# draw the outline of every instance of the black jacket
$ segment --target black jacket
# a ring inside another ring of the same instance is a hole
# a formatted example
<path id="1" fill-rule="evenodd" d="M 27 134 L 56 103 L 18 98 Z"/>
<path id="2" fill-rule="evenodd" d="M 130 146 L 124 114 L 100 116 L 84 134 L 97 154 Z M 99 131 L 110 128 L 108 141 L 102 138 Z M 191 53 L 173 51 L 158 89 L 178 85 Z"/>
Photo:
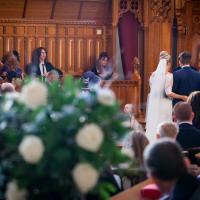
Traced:
<path id="1" fill-rule="evenodd" d="M 192 125 L 188 123 L 184 123 L 179 125 L 179 132 L 176 139 L 180 145 L 181 145 L 183 149 L 185 149 L 193 147 L 200 147 L 200 130 L 199 130 Z"/>

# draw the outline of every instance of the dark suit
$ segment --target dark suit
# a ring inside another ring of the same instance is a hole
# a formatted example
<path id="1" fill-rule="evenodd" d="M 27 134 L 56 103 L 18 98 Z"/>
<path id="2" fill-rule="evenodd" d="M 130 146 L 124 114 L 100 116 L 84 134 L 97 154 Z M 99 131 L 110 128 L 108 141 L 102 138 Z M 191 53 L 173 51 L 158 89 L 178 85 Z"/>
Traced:
<path id="1" fill-rule="evenodd" d="M 197 129 L 192 125 L 188 123 L 184 123 L 179 125 L 179 132 L 176 138 L 177 142 L 181 145 L 183 149 L 185 149 L 193 147 L 200 147 L 200 130 Z"/>
<path id="2" fill-rule="evenodd" d="M 194 70 L 190 67 L 183 67 L 182 69 L 178 70 L 173 73 L 173 83 L 172 92 L 182 95 L 184 95 L 188 96 L 191 92 L 196 91 L 200 91 L 200 73 Z M 173 99 L 173 105 L 174 105 L 181 100 L 175 99 Z"/>
<path id="3" fill-rule="evenodd" d="M 25 69 L 25 71 L 27 75 L 36 76 L 41 76 L 41 74 L 39 64 L 38 64 L 30 63 L 32 64 L 28 64 Z M 54 69 L 53 65 L 51 63 L 47 62 L 45 62 L 46 71 L 48 72 L 52 70 L 53 69 Z"/>
<path id="4" fill-rule="evenodd" d="M 179 70 L 182 69 L 179 65 L 178 67 L 174 68 L 173 71 L 174 72 Z M 193 70 L 198 71 L 197 68 L 196 68 L 192 66 L 190 66 Z"/>
<path id="5" fill-rule="evenodd" d="M 172 192 L 172 198 L 171 196 L 170 200 L 189 200 L 193 195 L 195 193 L 199 186 L 200 185 L 198 179 L 188 174 L 185 174 L 177 181 L 175 186 Z"/>

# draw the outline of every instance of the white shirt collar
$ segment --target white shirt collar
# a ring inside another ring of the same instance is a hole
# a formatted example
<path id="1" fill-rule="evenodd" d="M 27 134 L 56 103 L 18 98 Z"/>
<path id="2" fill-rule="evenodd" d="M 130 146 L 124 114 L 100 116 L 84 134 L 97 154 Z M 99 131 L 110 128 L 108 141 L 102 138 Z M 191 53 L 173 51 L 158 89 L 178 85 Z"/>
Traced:
<path id="1" fill-rule="evenodd" d="M 40 66 L 40 70 L 41 76 L 45 76 L 43 75 L 47 73 L 46 67 L 44 63 L 40 63 L 39 68 Z M 43 64 L 44 66 L 44 72 L 43 69 Z"/>
<path id="2" fill-rule="evenodd" d="M 182 121 L 177 123 L 179 124 L 177 125 L 186 124 L 184 123 L 188 124 L 192 125 L 193 124 L 189 121 Z"/>
<path id="3" fill-rule="evenodd" d="M 187 67 L 190 67 L 189 63 L 188 65 L 184 65 L 180 67 L 182 68 Z"/>

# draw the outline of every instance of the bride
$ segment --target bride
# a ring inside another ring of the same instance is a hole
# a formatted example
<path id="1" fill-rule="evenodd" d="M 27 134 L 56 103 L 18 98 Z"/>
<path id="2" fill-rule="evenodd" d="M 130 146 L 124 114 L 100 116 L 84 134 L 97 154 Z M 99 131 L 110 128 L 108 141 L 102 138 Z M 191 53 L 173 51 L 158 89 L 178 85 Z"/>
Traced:
<path id="1" fill-rule="evenodd" d="M 171 67 L 171 56 L 165 51 L 161 51 L 160 54 L 159 63 L 157 67 L 156 71 L 153 72 L 150 78 L 150 92 L 148 96 L 147 104 L 146 121 L 146 135 L 150 142 L 155 142 L 156 139 L 157 125 L 164 121 L 168 121 L 168 122 L 172 121 L 172 98 L 180 99 L 184 101 L 187 99 L 187 96 L 184 96 L 176 94 L 172 92 L 173 79 L 173 75 L 169 72 Z"/>

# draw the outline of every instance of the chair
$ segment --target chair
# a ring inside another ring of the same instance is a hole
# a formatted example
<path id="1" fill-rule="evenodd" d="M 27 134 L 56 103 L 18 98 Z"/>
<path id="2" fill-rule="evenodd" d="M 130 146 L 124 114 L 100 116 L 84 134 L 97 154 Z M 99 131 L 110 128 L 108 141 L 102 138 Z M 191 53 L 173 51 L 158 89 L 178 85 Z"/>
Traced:
<path id="1" fill-rule="evenodd" d="M 194 147 L 185 149 L 184 150 L 188 152 L 187 155 L 187 156 L 190 160 L 192 164 L 196 164 L 200 166 L 200 158 L 199 160 L 198 156 L 194 156 L 199 153 L 200 153 L 200 147 Z"/>

